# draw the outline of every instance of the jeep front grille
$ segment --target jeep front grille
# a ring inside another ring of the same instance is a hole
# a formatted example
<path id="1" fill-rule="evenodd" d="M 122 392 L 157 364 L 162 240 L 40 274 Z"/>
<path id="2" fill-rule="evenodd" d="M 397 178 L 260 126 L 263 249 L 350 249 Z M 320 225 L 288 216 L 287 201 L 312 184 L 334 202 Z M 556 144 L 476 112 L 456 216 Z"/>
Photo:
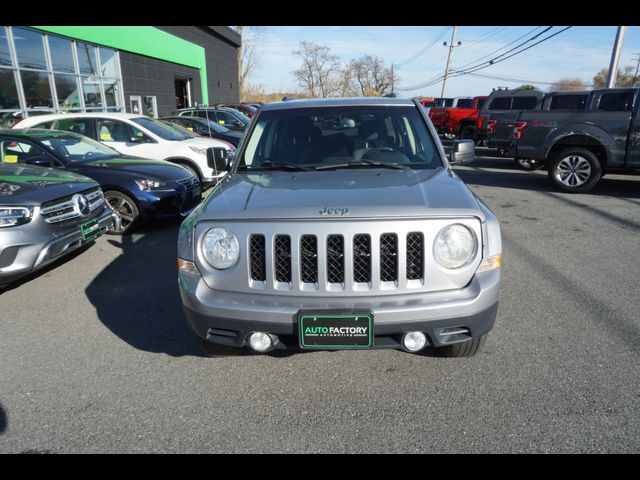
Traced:
<path id="1" fill-rule="evenodd" d="M 47 223 L 61 225 L 81 219 L 85 220 L 90 219 L 98 213 L 105 204 L 103 193 L 99 186 L 79 193 L 85 196 L 89 202 L 90 208 L 90 214 L 83 218 L 74 208 L 73 195 L 70 195 L 46 202 L 41 205 L 41 213 Z"/>
<path id="2" fill-rule="evenodd" d="M 264 288 L 268 281 L 266 272 L 271 271 L 274 281 L 288 286 L 280 285 L 278 289 L 295 287 L 292 282 L 296 279 L 303 284 L 317 286 L 321 278 L 320 271 L 325 275 L 321 277 L 330 285 L 343 286 L 347 280 L 345 265 L 352 266 L 352 275 L 349 279 L 355 284 L 361 284 L 360 290 L 370 289 L 374 277 L 373 266 L 377 266 L 377 277 L 387 290 L 397 285 L 399 278 L 399 262 L 402 257 L 406 265 L 406 280 L 424 281 L 424 235 L 420 232 L 411 232 L 406 234 L 405 241 L 400 243 L 396 233 L 386 233 L 373 238 L 370 234 L 355 234 L 350 239 L 338 234 L 326 235 L 323 251 L 319 252 L 319 243 L 316 235 L 304 234 L 297 238 L 286 235 L 274 235 L 272 242 L 266 242 L 264 234 L 251 234 L 248 241 L 249 255 L 249 270 L 250 280 L 260 283 L 260 288 Z M 272 255 L 267 255 L 268 243 L 272 245 Z M 405 252 L 401 258 L 399 249 L 401 244 Z M 292 250 L 292 243 L 297 241 L 299 247 Z M 298 275 L 294 275 L 294 268 L 299 269 Z M 350 248 L 346 248 L 346 241 L 350 242 Z M 373 241 L 377 242 L 377 248 L 373 248 Z M 292 257 L 296 251 L 299 258 Z M 269 257 L 271 265 L 267 265 Z"/>

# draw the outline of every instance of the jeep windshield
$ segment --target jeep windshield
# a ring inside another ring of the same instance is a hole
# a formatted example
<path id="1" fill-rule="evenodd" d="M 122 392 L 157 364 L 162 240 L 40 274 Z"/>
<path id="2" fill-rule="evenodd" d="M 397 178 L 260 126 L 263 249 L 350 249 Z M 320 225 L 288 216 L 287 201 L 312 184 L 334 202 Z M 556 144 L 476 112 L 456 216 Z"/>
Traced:
<path id="1" fill-rule="evenodd" d="M 348 106 L 269 110 L 261 112 L 245 148 L 237 163 L 238 170 L 270 170 L 277 169 L 322 170 L 354 168 L 434 169 L 443 166 L 435 143 L 424 120 L 414 106 Z"/>

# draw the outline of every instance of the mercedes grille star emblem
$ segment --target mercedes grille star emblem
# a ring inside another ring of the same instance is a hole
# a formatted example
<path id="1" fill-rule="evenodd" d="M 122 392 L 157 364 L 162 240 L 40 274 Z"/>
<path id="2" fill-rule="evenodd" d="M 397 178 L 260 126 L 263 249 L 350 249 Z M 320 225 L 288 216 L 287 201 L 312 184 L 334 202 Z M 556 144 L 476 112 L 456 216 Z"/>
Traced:
<path id="1" fill-rule="evenodd" d="M 84 217 L 88 216 L 91 212 L 91 208 L 89 200 L 85 196 L 80 194 L 73 195 L 73 200 L 76 210 L 80 215 Z"/>

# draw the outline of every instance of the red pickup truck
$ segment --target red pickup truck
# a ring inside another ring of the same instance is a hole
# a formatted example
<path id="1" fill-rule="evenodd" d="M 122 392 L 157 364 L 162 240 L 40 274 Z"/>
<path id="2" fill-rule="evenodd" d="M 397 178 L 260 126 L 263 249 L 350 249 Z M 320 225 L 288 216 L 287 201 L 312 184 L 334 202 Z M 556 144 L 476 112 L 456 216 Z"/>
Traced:
<path id="1" fill-rule="evenodd" d="M 478 96 L 471 99 L 459 99 L 454 107 L 446 108 L 431 108 L 429 115 L 432 122 L 438 133 L 442 134 L 447 138 L 451 138 L 476 139 L 476 120 L 480 110 L 488 96 Z"/>

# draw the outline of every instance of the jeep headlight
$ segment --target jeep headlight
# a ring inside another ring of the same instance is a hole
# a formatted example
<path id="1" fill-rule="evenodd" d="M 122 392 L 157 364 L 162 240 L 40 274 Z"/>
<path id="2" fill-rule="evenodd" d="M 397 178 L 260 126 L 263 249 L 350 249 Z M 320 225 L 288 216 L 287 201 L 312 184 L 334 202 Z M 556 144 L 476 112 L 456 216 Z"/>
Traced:
<path id="1" fill-rule="evenodd" d="M 4 206 L 0 206 L 0 228 L 7 227 L 17 226 L 25 224 L 31 220 L 32 214 L 32 209 L 28 207 Z"/>
<path id="2" fill-rule="evenodd" d="M 461 224 L 452 224 L 442 229 L 436 237 L 434 245 L 434 254 L 437 261 L 446 268 L 451 269 L 460 268 L 470 261 L 476 250 L 476 238 L 473 232 L 467 227 Z"/>
<path id="3" fill-rule="evenodd" d="M 203 241 L 203 250 L 204 256 L 208 263 L 217 269 L 223 270 L 229 268 L 235 264 L 239 256 L 239 243 L 235 235 L 230 231 L 223 227 L 215 227 L 208 230 Z"/>

